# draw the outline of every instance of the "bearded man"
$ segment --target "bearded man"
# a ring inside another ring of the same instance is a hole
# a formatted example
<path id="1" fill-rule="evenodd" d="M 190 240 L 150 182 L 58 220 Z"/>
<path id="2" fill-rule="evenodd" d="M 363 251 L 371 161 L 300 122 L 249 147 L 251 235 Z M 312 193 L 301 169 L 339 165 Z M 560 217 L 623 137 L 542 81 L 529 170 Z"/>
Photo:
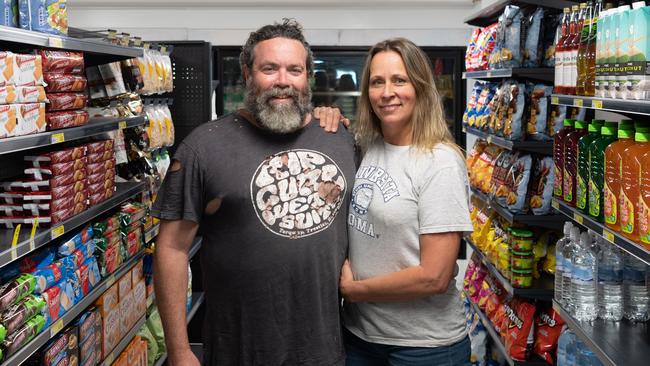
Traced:
<path id="1" fill-rule="evenodd" d="M 246 109 L 199 126 L 179 146 L 153 208 L 153 214 L 162 220 L 156 246 L 154 270 L 156 299 L 163 323 L 171 366 L 200 364 L 189 348 L 185 322 L 188 251 L 200 225 L 203 237 L 201 263 L 206 302 L 203 343 L 205 365 L 344 365 L 344 358 L 339 317 L 340 300 L 338 290 L 340 270 L 347 253 L 346 215 L 355 171 L 354 139 L 344 128 L 333 134 L 323 132 L 311 114 L 309 77 L 313 72 L 312 54 L 297 22 L 287 20 L 253 31 L 241 52 L 240 59 L 247 90 Z"/>

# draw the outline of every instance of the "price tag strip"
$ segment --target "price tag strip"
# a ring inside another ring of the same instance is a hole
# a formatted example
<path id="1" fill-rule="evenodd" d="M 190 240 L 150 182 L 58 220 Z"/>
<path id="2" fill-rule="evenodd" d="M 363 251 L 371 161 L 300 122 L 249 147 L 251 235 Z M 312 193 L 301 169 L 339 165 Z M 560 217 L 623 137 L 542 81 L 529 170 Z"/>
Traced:
<path id="1" fill-rule="evenodd" d="M 603 107 L 603 101 L 601 100 L 592 100 L 592 108 L 597 109 L 602 109 Z"/>
<path id="2" fill-rule="evenodd" d="M 65 230 L 64 225 L 60 225 L 56 227 L 51 229 L 51 238 L 54 239 L 58 238 L 59 237 L 65 233 Z"/>
<path id="3" fill-rule="evenodd" d="M 608 241 L 612 243 L 616 242 L 615 241 L 615 237 L 614 233 L 607 229 L 603 229 L 603 237 Z"/>
<path id="4" fill-rule="evenodd" d="M 583 104 L 583 99 L 575 99 L 574 102 L 574 106 L 579 107 L 583 107 L 584 103 Z"/>
<path id="5" fill-rule="evenodd" d="M 584 220 L 582 215 L 577 213 L 574 213 L 574 220 L 578 223 L 582 225 L 583 225 Z"/>
<path id="6" fill-rule="evenodd" d="M 52 338 L 62 330 L 64 326 L 63 319 L 61 318 L 52 325 L 50 329 L 50 337 Z"/>
<path id="7" fill-rule="evenodd" d="M 52 135 L 51 136 L 51 142 L 52 144 L 61 143 L 65 141 L 65 133 L 61 132 L 62 133 L 56 133 Z"/>

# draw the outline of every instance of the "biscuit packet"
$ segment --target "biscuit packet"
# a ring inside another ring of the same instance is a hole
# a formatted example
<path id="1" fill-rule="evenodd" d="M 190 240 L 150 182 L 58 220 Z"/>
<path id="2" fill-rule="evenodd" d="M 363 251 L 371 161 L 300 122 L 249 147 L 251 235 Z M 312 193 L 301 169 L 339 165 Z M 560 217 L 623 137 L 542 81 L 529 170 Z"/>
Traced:
<path id="1" fill-rule="evenodd" d="M 526 212 L 528 208 L 526 205 L 527 191 L 531 173 L 532 163 L 532 159 L 530 155 L 524 155 L 519 157 L 513 165 L 508 173 L 506 183 L 508 190 L 506 198 L 506 203 L 508 208 L 511 212 L 520 214 Z"/>
<path id="2" fill-rule="evenodd" d="M 552 195 L 553 195 L 554 170 L 552 157 L 545 157 L 536 161 L 531 188 L 530 201 L 529 205 L 534 215 L 545 215 L 550 212 Z"/>

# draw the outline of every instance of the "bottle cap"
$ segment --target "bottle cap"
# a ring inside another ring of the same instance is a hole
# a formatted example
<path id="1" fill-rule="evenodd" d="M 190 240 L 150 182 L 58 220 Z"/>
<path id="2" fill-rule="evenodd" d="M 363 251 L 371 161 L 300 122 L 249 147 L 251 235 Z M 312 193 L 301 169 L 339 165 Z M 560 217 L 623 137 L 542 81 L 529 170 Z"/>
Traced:
<path id="1" fill-rule="evenodd" d="M 566 127 L 573 126 L 575 120 L 569 119 L 565 119 L 563 125 Z"/>
<path id="2" fill-rule="evenodd" d="M 634 130 L 632 129 L 618 129 L 618 138 L 621 139 L 630 139 L 634 137 Z"/>
<path id="3" fill-rule="evenodd" d="M 563 10 L 564 13 L 567 14 L 565 13 L 570 13 L 571 9 L 569 7 L 565 7 Z"/>
<path id="4" fill-rule="evenodd" d="M 601 125 L 597 123 L 591 123 L 588 127 L 588 132 L 593 133 L 600 133 Z"/>
<path id="5" fill-rule="evenodd" d="M 572 5 L 571 10 L 572 8 L 573 13 L 574 12 L 579 10 L 579 6 L 577 5 Z"/>
<path id="6" fill-rule="evenodd" d="M 575 128 L 578 129 L 585 129 L 587 128 L 587 124 L 583 121 L 577 120 L 575 122 Z"/>
<path id="7" fill-rule="evenodd" d="M 646 6 L 645 1 L 637 1 L 632 4 L 632 8 L 634 9 L 638 9 Z"/>
<path id="8" fill-rule="evenodd" d="M 580 9 L 584 9 L 587 8 L 587 3 L 580 3 L 580 6 L 579 4 Z"/>
<path id="9" fill-rule="evenodd" d="M 601 135 L 608 136 L 616 136 L 617 134 L 617 128 L 605 126 L 601 128 Z"/>
<path id="10" fill-rule="evenodd" d="M 646 132 L 636 132 L 635 135 L 635 142 L 646 142 L 650 141 L 650 133 Z"/>

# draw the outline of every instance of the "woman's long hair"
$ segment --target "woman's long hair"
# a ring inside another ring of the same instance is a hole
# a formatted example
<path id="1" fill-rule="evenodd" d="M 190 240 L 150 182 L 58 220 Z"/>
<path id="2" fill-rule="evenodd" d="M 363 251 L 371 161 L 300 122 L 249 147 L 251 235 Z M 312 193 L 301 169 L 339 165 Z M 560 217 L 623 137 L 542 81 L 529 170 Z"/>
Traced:
<path id="1" fill-rule="evenodd" d="M 462 157 L 463 155 L 460 149 L 455 143 L 445 121 L 439 94 L 435 85 L 428 57 L 411 41 L 404 38 L 393 38 L 378 43 L 372 47 L 366 59 L 361 82 L 361 95 L 358 106 L 356 136 L 358 142 L 364 151 L 377 140 L 383 137 L 380 120 L 375 114 L 370 103 L 369 93 L 370 66 L 374 56 L 380 52 L 393 51 L 400 55 L 405 67 L 408 77 L 416 92 L 416 102 L 410 125 L 412 129 L 412 140 L 411 145 L 422 151 L 429 151 L 439 143 L 444 143 L 455 149 Z"/>

